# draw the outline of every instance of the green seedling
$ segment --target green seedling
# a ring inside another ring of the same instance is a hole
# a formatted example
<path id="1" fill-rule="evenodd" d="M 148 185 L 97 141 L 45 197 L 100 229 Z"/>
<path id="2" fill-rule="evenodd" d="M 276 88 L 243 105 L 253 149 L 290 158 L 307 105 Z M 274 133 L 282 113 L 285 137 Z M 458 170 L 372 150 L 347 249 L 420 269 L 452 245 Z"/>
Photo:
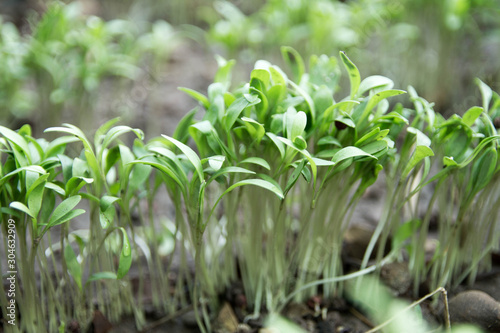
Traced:
<path id="1" fill-rule="evenodd" d="M 53 228 L 64 226 L 79 215 L 83 214 L 84 210 L 75 208 L 81 200 L 81 196 L 75 193 L 70 193 L 71 188 L 62 188 L 57 179 L 61 165 L 57 156 L 63 153 L 67 144 L 76 141 L 71 137 L 62 137 L 49 143 L 44 140 L 36 140 L 31 137 L 31 130 L 27 125 L 15 132 L 0 125 L 2 152 L 7 155 L 2 166 L 0 182 L 2 186 L 1 206 L 2 222 L 11 219 L 15 222 L 19 243 L 14 252 L 18 261 L 20 280 L 24 287 L 23 291 L 19 292 L 17 300 L 23 317 L 21 328 L 30 331 L 36 330 L 39 322 L 45 322 L 46 317 L 62 310 L 55 304 L 57 297 L 54 290 L 56 285 L 47 274 L 41 276 L 42 286 L 48 288 L 49 305 L 43 309 L 37 306 L 41 300 L 41 296 L 37 286 L 37 278 L 35 272 L 35 265 L 46 267 L 48 263 L 42 250 L 47 241 Z M 58 325 L 55 318 L 49 320 L 48 326 L 38 327 L 40 331 L 55 329 Z M 87 183 L 92 183 L 91 179 L 82 180 L 83 186 Z M 6 223 L 2 223 L 4 232 L 7 231 Z M 56 198 L 61 198 L 61 202 L 56 205 Z M 61 317 L 65 317 L 66 313 L 62 311 Z"/>
<path id="2" fill-rule="evenodd" d="M 226 226 L 225 246 L 209 250 L 226 260 L 227 266 L 211 278 L 208 274 L 205 279 L 231 282 L 235 278 L 234 254 L 235 250 L 247 297 L 254 308 L 255 317 L 263 306 L 272 311 L 280 306 L 287 293 L 321 277 L 341 275 L 340 247 L 343 233 L 348 223 L 350 214 L 366 189 L 374 182 L 383 166 L 377 163 L 395 146 L 388 136 L 390 129 L 381 128 L 388 108 L 380 105 L 386 98 L 403 92 L 392 90 L 392 81 L 382 77 L 371 77 L 362 82 L 356 68 L 343 53 L 341 59 L 349 73 L 353 91 L 347 101 L 336 103 L 333 96 L 338 86 L 325 84 L 331 80 L 337 82 L 340 71 L 336 59 L 324 56 L 311 58 L 309 80 L 305 82 L 305 63 L 298 52 L 290 48 L 283 48 L 283 54 L 292 69 L 294 81 L 289 79 L 281 68 L 266 62 L 259 62 L 251 73 L 249 84 L 232 92 L 226 79 L 210 85 L 207 96 L 183 88 L 207 111 L 201 121 L 195 121 L 191 112 L 182 122 L 175 136 L 186 141 L 192 138 L 200 155 L 199 161 L 209 162 L 204 172 L 215 173 L 204 184 L 183 186 L 189 178 L 179 173 L 184 167 L 171 153 L 161 155 L 168 158 L 168 164 L 146 161 L 168 174 L 172 185 L 188 187 L 176 193 L 186 195 L 193 187 L 199 194 L 188 195 L 201 201 L 201 189 L 205 191 L 204 201 L 222 204 L 225 209 L 216 221 L 202 225 L 199 240 L 204 232 L 208 239 L 224 222 Z M 203 179 L 198 160 L 181 149 L 194 168 L 191 183 Z M 235 171 L 219 181 L 220 190 L 210 190 L 209 181 L 220 177 L 225 169 Z M 350 129 L 340 129 L 334 124 L 342 116 L 351 125 Z M 327 294 L 333 294 L 338 284 L 333 281 L 325 286 Z M 310 294 L 315 290 L 305 289 L 304 293 L 295 294 L 297 299 Z M 299 216 L 295 217 L 290 212 L 297 206 Z M 293 278 L 288 272 L 296 272 L 298 278 Z M 324 72 L 335 75 L 326 79 Z M 204 206 L 200 201 L 196 208 Z M 179 142 L 169 140 L 179 146 Z M 358 92 L 360 84 L 363 90 Z"/>
<path id="3" fill-rule="evenodd" d="M 25 288 L 19 299 L 23 330 L 32 331 L 37 323 L 46 323 L 46 331 L 64 330 L 70 320 L 77 320 L 83 328 L 90 324 L 94 302 L 111 321 L 118 321 L 125 313 L 134 313 L 138 330 L 145 327 L 144 315 L 140 302 L 135 301 L 127 274 L 134 264 L 140 274 L 138 298 L 145 292 L 145 274 L 150 276 L 154 307 L 170 313 L 193 306 L 200 330 L 210 333 L 219 295 L 240 277 L 249 307 L 248 319 L 259 317 L 262 312 L 279 313 L 288 303 L 321 293 L 327 297 L 341 294 L 348 285 L 360 292 L 361 278 L 388 262 L 399 259 L 406 250 L 416 287 L 427 276 L 437 292 L 468 277 L 472 281 L 480 270 L 488 266 L 488 254 L 499 246 L 495 217 L 498 213 L 498 138 L 492 119 L 500 114 L 499 96 L 478 80 L 484 104 L 447 119 L 433 111 L 433 106 L 408 87 L 413 109 L 389 102 L 405 91 L 395 89 L 391 79 L 377 75 L 363 78 L 357 66 L 342 51 L 339 58 L 320 56 L 304 62 L 299 52 L 287 46 L 281 50 L 292 74 L 266 61 L 257 61 L 247 82 L 233 89 L 230 76 L 234 63 L 218 57 L 219 69 L 206 95 L 186 88 L 182 89 L 201 104 L 183 118 L 172 136 L 163 135 L 144 142 L 142 130 L 118 125 L 117 118 L 104 123 L 91 138 L 74 124 L 48 128 L 46 132 L 62 134 L 51 142 L 33 138 L 27 125 L 15 131 L 0 125 L 0 189 L 2 232 L 7 235 L 5 220 L 14 217 L 19 240 L 20 277 Z M 382 214 L 358 271 L 344 275 L 341 253 L 344 234 L 364 193 L 383 171 L 388 187 Z M 438 246 L 429 261 L 419 249 L 424 248 L 434 207 L 440 204 Z M 74 230 L 69 226 L 75 217 L 89 217 L 88 229 Z M 166 219 L 153 209 L 160 202 L 173 210 Z M 429 186 L 434 190 L 423 214 L 419 208 Z M 341 74 L 347 72 L 349 91 L 342 97 Z M 33 307 L 28 295 L 34 295 L 46 307 Z M 383 248 L 392 239 L 391 253 L 384 257 Z M 119 140 L 130 133 L 134 138 L 133 144 Z M 379 247 L 373 264 L 369 261 L 378 241 Z M 70 295 L 67 302 L 57 301 L 62 292 Z M 87 216 L 79 207 L 83 203 L 89 207 Z M 54 230 L 60 231 L 60 239 L 53 242 Z M 284 322 L 271 320 L 270 326 L 282 326 Z M 6 296 L 0 296 L 1 305 L 7 305 Z M 63 260 L 58 263 L 56 252 L 60 251 Z M 174 256 L 180 264 L 173 270 Z M 168 276 L 176 275 L 174 286 Z M 77 153 L 69 154 L 68 144 Z M 41 290 L 35 283 L 40 276 Z M 378 323 L 392 318 L 378 318 Z"/>
<path id="4" fill-rule="evenodd" d="M 66 5 L 60 2 L 51 2 L 39 20 L 31 22 L 32 35 L 21 35 L 13 25 L 0 21 L 0 56 L 2 60 L 0 87 L 0 104 L 5 121 L 9 122 L 28 117 L 42 127 L 34 130 L 39 132 L 47 126 L 53 126 L 60 123 L 62 119 L 69 119 L 86 131 L 91 129 L 94 112 L 99 106 L 96 101 L 101 100 L 102 90 L 106 81 L 112 81 L 115 88 L 105 88 L 105 94 L 112 99 L 120 99 L 135 81 L 147 74 L 138 67 L 153 67 L 152 72 L 156 72 L 183 38 L 174 28 L 164 21 L 159 21 L 142 29 L 136 22 L 118 19 L 105 21 L 95 16 L 84 17 L 78 3 L 74 3 Z"/>

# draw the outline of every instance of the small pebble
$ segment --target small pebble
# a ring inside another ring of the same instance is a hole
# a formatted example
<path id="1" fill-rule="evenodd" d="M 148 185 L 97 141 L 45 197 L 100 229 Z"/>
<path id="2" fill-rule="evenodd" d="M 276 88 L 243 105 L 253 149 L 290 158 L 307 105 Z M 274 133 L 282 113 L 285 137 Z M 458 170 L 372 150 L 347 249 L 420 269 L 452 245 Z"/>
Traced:
<path id="1" fill-rule="evenodd" d="M 316 327 L 316 332 L 321 333 L 326 333 L 335 332 L 335 323 L 332 321 L 319 321 Z"/>
<path id="2" fill-rule="evenodd" d="M 181 316 L 182 323 L 183 323 L 185 327 L 190 328 L 194 328 L 198 327 L 198 326 L 195 315 L 194 310 L 186 313 Z"/>
<path id="3" fill-rule="evenodd" d="M 476 325 L 483 329 L 493 332 L 500 332 L 500 303 L 484 292 L 475 290 L 470 290 L 458 294 L 449 301 L 449 306 L 450 318 L 452 323 L 468 323 Z"/>
<path id="4" fill-rule="evenodd" d="M 238 324 L 237 331 L 239 333 L 246 333 L 251 332 L 252 329 L 251 328 L 249 325 L 243 323 L 239 323 L 241 324 Z"/>
<path id="5" fill-rule="evenodd" d="M 405 294 L 411 286 L 412 280 L 407 263 L 397 262 L 392 262 L 384 265 L 381 269 L 380 277 L 383 283 L 387 285 L 391 290 L 395 296 L 397 296 Z"/>

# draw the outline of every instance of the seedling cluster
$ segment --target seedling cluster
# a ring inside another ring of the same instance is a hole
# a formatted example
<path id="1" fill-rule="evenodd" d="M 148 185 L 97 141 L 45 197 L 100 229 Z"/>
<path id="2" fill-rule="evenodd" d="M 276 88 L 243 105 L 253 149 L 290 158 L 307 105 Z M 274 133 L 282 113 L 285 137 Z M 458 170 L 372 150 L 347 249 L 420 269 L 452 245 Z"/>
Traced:
<path id="1" fill-rule="evenodd" d="M 153 24 L 141 24 L 126 20 L 117 19 L 106 21 L 96 16 L 82 16 L 78 2 L 66 5 L 53 1 L 39 21 L 31 24 L 32 33 L 24 36 L 12 23 L 0 21 L 0 107 L 0 115 L 5 122 L 12 123 L 28 119 L 41 126 L 53 126 L 64 121 L 85 125 L 85 131 L 94 128 L 93 119 L 98 117 L 102 110 L 96 110 L 103 101 L 123 98 L 124 89 L 146 75 L 147 67 L 156 72 L 161 66 L 161 62 L 168 58 L 172 49 L 179 44 L 180 37 L 166 21 L 158 21 Z M 111 82 L 110 88 L 106 89 L 107 96 L 99 92 Z M 110 102 L 110 107 L 118 108 Z"/>
<path id="2" fill-rule="evenodd" d="M 467 278 L 473 281 L 478 272 L 490 266 L 489 254 L 499 246 L 498 222 L 498 134 L 493 120 L 500 116 L 500 97 L 478 79 L 483 105 L 470 108 L 461 116 L 444 117 L 434 112 L 432 105 L 408 87 L 411 108 L 395 102 L 406 91 L 395 89 L 392 79 L 376 75 L 362 78 L 355 64 L 342 51 L 338 57 L 311 56 L 307 67 L 300 54 L 290 47 L 281 48 L 288 72 L 266 61 L 258 60 L 246 83 L 232 89 L 231 73 L 234 62 L 218 57 L 219 68 L 206 95 L 187 88 L 180 88 L 200 103 L 181 120 L 172 136 L 163 135 L 144 142 L 142 130 L 117 124 L 117 119 L 104 123 L 90 140 L 78 127 L 69 124 L 45 130 L 60 135 L 52 141 L 33 137 L 29 125 L 15 131 L 0 125 L 1 146 L 0 193 L 3 238 L 7 239 L 9 231 L 6 221 L 13 218 L 18 239 L 19 289 L 16 301 L 22 318 L 19 329 L 31 332 L 63 331 L 74 320 L 84 327 L 90 323 L 95 305 L 112 321 L 127 313 L 134 313 L 138 329 L 146 325 L 141 304 L 147 276 L 155 308 L 169 313 L 193 303 L 200 330 L 210 332 L 219 294 L 240 278 L 250 310 L 248 318 L 258 318 L 263 312 L 278 313 L 289 301 L 299 301 L 321 292 L 326 297 L 343 294 L 345 280 L 359 279 L 385 262 L 408 258 L 416 292 L 421 282 L 428 278 L 432 287 L 453 286 Z M 341 254 L 344 235 L 362 196 L 383 172 L 387 186 L 383 213 L 357 273 L 344 272 Z M 422 250 L 428 237 L 430 221 L 437 206 L 439 223 L 437 246 L 429 260 Z M 172 221 L 159 221 L 153 207 L 167 204 L 174 212 Z M 134 295 L 128 273 L 132 266 L 140 272 L 138 292 Z M 339 96 L 342 70 L 347 73 L 350 88 L 346 96 Z M 425 188 L 433 188 L 426 211 L 419 210 Z M 69 225 L 75 219 L 88 219 L 87 228 L 76 230 Z M 4 309 L 10 300 L 1 292 L 0 303 Z M 369 262 L 377 241 L 379 245 L 375 262 Z M 133 145 L 121 140 L 124 135 L 134 136 Z M 389 241 L 391 252 L 385 256 L 383 250 Z"/>

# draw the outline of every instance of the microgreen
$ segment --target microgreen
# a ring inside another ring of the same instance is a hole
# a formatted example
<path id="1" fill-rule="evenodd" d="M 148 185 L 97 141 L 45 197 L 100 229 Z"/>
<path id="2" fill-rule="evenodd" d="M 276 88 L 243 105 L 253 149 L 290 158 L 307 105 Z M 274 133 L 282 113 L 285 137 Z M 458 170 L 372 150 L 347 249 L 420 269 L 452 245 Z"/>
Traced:
<path id="1" fill-rule="evenodd" d="M 51 141 L 34 138 L 28 125 L 16 131 L 0 125 L 0 195 L 3 235 L 8 235 L 4 220 L 14 218 L 19 244 L 20 278 L 25 289 L 18 296 L 23 320 L 20 328 L 31 332 L 39 322 L 48 322 L 46 331 L 54 331 L 70 319 L 89 324 L 95 302 L 110 320 L 118 320 L 125 313 L 134 311 L 138 328 L 144 325 L 144 315 L 134 301 L 127 275 L 132 265 L 150 272 L 154 306 L 171 312 L 192 302 L 199 327 L 204 332 L 212 332 L 210 310 L 217 309 L 218 295 L 240 276 L 252 318 L 260 315 L 262 309 L 272 314 L 280 310 L 291 300 L 299 301 L 321 291 L 327 297 L 343 292 L 345 281 L 362 277 L 406 251 L 416 287 L 429 275 L 431 287 L 437 288 L 474 278 L 480 270 L 489 265 L 487 254 L 498 247 L 497 221 L 498 209 L 498 135 L 491 118 L 500 114 L 500 99 L 486 84 L 477 81 L 483 98 L 482 107 L 470 107 L 462 116 L 443 117 L 411 87 L 407 89 L 412 108 L 390 103 L 406 91 L 395 89 L 392 79 L 377 75 L 364 78 L 352 60 L 342 51 L 338 58 L 322 56 L 305 61 L 295 49 L 286 46 L 282 50 L 287 69 L 259 60 L 245 83 L 232 89 L 231 70 L 235 62 L 218 57 L 219 70 L 206 95 L 187 88 L 180 88 L 200 104 L 184 116 L 172 136 L 162 135 L 145 142 L 142 130 L 118 124 L 118 118 L 106 122 L 91 136 L 71 123 L 45 129 L 60 136 Z M 369 243 L 359 271 L 344 275 L 341 253 L 344 234 L 364 193 L 384 173 L 387 188 L 382 215 Z M 432 216 L 439 205 L 438 247 L 427 262 L 423 251 Z M 159 203 L 172 209 L 172 220 L 162 221 L 153 208 Z M 175 292 L 171 292 L 168 278 L 173 262 L 178 262 Z M 70 305 L 57 303 L 61 284 L 70 291 Z M 88 218 L 87 229 L 73 230 L 72 220 Z M 40 267 L 41 293 L 38 289 L 35 267 Z M 367 266 L 378 242 L 375 265 Z M 391 242 L 391 253 L 384 258 L 384 244 Z M 47 27 L 38 31 L 37 38 L 47 38 Z M 351 86 L 346 96 L 342 96 L 341 83 Z M 361 279 L 349 286 L 360 291 Z M 429 201 L 424 201 L 427 189 L 433 187 Z M 271 317 L 269 326 L 284 325 Z M 62 253 L 61 265 L 57 264 L 56 250 Z M 94 29 L 103 29 L 103 22 L 97 20 Z M 194 259 L 194 275 L 188 262 Z M 132 136 L 133 144 L 121 139 Z M 52 241 L 57 230 L 61 239 Z M 48 307 L 33 307 L 40 302 Z M 159 249 L 168 242 L 167 250 Z"/>
<path id="2" fill-rule="evenodd" d="M 39 20 L 30 22 L 31 35 L 22 35 L 13 24 L 0 21 L 0 53 L 2 57 L 0 88 L 0 105 L 3 118 L 8 122 L 26 118 L 34 119 L 41 128 L 33 128 L 38 133 L 47 126 L 53 126 L 60 123 L 62 119 L 70 119 L 74 123 L 87 131 L 94 127 L 92 122 L 94 110 L 98 107 L 96 103 L 102 95 L 100 91 L 106 81 L 112 80 L 117 88 L 106 89 L 106 94 L 114 95 L 112 99 L 123 98 L 124 93 L 130 89 L 130 85 L 146 74 L 139 66 L 152 66 L 155 72 L 183 38 L 171 25 L 164 21 L 158 21 L 141 29 L 136 22 L 118 19 L 106 21 L 96 16 L 84 16 L 78 4 L 65 4 L 54 1 L 49 4 L 46 10 Z"/>

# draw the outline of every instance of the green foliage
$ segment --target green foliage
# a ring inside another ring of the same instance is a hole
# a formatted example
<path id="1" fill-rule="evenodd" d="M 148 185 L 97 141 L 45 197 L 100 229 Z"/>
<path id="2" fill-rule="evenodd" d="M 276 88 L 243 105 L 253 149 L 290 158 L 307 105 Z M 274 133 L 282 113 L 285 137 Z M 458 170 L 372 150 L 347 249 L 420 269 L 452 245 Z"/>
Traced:
<path id="1" fill-rule="evenodd" d="M 111 80 L 122 89 L 128 89 L 126 84 L 137 80 L 143 73 L 139 66 L 151 66 L 156 70 L 161 68 L 160 63 L 169 57 L 172 50 L 179 43 L 181 38 L 169 24 L 163 21 L 158 21 L 151 25 L 149 31 L 145 31 L 133 22 L 118 19 L 107 21 L 95 16 L 84 17 L 77 2 L 66 5 L 59 2 L 51 2 L 38 22 L 32 24 L 32 35 L 21 35 L 12 24 L 0 22 L 0 56 L 2 60 L 0 67 L 0 115 L 4 121 L 10 122 L 19 118 L 34 118 L 43 127 L 60 123 L 63 116 L 70 119 L 86 130 L 92 128 L 93 113 L 104 81 Z M 108 93 L 124 94 L 117 89 Z"/>
<path id="2" fill-rule="evenodd" d="M 500 69 L 493 55 L 499 52 L 500 23 L 496 18 L 499 12 L 499 5 L 494 1 L 442 1 L 437 4 L 431 0 L 403 0 L 396 2 L 388 0 L 361 0 L 351 1 L 329 0 L 298 0 L 294 1 L 272 0 L 260 6 L 256 5 L 251 10 L 243 10 L 244 5 L 228 1 L 215 1 L 212 8 L 206 8 L 203 17 L 210 26 L 207 33 L 208 42 L 222 48 L 229 56 L 246 61 L 262 57 L 276 59 L 279 45 L 289 45 L 300 51 L 303 56 L 315 54 L 335 54 L 343 50 L 356 57 L 361 70 L 390 76 L 399 86 L 414 85 L 424 97 L 435 102 L 439 112 L 450 114 L 463 107 L 464 96 L 472 96 L 474 92 L 469 84 L 460 84 L 456 82 L 469 82 L 478 75 L 488 80 L 489 85 L 497 85 Z M 496 50 L 490 53 L 477 51 L 486 49 Z M 294 81 L 300 81 L 294 76 Z"/>
<path id="3" fill-rule="evenodd" d="M 169 311 L 193 302 L 200 330 L 211 331 L 208 307 L 216 309 L 218 295 L 240 275 L 254 318 L 264 309 L 273 314 L 293 298 L 296 302 L 320 291 L 327 297 L 342 292 L 345 281 L 376 270 L 367 264 L 378 241 L 381 245 L 392 240 L 392 253 L 384 259 L 383 246 L 375 254 L 377 265 L 407 252 L 416 288 L 427 275 L 433 288 L 458 283 L 468 277 L 471 281 L 488 264 L 488 254 L 498 247 L 497 221 L 498 211 L 498 138 L 492 117 L 500 113 L 498 97 L 488 86 L 478 81 L 483 98 L 482 107 L 470 107 L 462 116 L 442 117 L 410 86 L 408 90 L 413 109 L 390 102 L 405 91 L 395 89 L 391 79 L 377 75 L 364 78 L 346 54 L 340 52 L 340 59 L 324 56 L 312 57 L 307 63 L 294 48 L 286 47 L 281 50 L 292 75 L 266 61 L 258 61 L 245 84 L 231 89 L 231 61 L 218 58 L 220 68 L 206 95 L 186 88 L 181 89 L 201 104 L 185 116 L 172 136 L 163 135 L 145 142 L 142 130 L 117 124 L 117 118 L 103 124 L 92 138 L 71 123 L 45 130 L 61 135 L 52 141 L 32 138 L 29 125 L 15 131 L 0 125 L 0 196 L 3 231 L 6 236 L 5 220 L 14 217 L 20 244 L 18 259 L 22 268 L 20 279 L 27 289 L 19 295 L 22 329 L 29 331 L 45 320 L 51 332 L 72 319 L 89 324 L 93 296 L 112 321 L 133 310 L 139 328 L 145 324 L 139 305 L 134 302 L 127 274 L 133 265 L 150 272 L 154 306 Z M 341 254 L 344 233 L 363 194 L 377 179 L 383 171 L 388 187 L 381 218 L 368 247 L 358 272 L 344 276 Z M 438 245 L 431 260 L 425 260 L 424 248 L 433 211 L 439 205 Z M 163 266 L 165 252 L 171 263 L 174 255 L 180 260 L 174 291 L 166 287 L 171 267 Z M 154 208 L 160 200 L 171 208 L 174 221 L 158 222 Z M 58 303 L 58 285 L 68 286 L 70 305 Z M 423 213 L 419 209 L 425 188 L 433 186 L 433 193 Z M 351 88 L 347 96 L 339 96 L 344 68 Z M 68 228 L 74 219 L 89 219 L 84 230 Z M 32 307 L 31 296 L 48 304 L 47 308 Z M 41 267 L 40 278 L 43 294 L 37 288 L 35 267 Z M 288 324 L 272 316 L 268 325 L 276 327 Z M 56 249 L 62 252 L 62 269 L 57 264 Z M 56 32 L 40 29 L 39 39 Z M 121 140 L 126 134 L 134 138 L 133 145 Z M 189 258 L 194 258 L 194 277 L 188 264 Z M 51 238 L 57 229 L 60 237 L 56 243 Z M 107 303 L 128 305 L 107 308 Z M 168 200 L 157 191 L 166 189 Z M 55 274 L 49 274 L 49 261 Z"/>

